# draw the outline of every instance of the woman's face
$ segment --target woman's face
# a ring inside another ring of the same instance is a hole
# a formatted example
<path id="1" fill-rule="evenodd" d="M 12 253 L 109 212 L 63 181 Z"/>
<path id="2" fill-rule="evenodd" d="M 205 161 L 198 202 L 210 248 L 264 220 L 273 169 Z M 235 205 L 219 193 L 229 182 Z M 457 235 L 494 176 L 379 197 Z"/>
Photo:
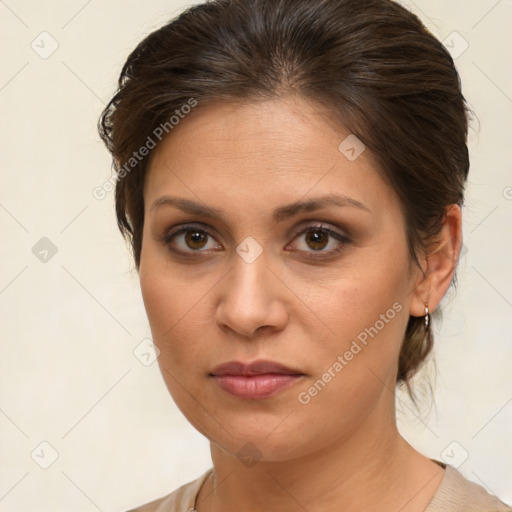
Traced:
<path id="1" fill-rule="evenodd" d="M 394 390 L 400 347 L 411 309 L 417 274 L 410 273 L 403 215 L 396 194 L 380 176 L 371 154 L 346 130 L 329 121 L 323 108 L 295 97 L 249 104 L 229 103 L 197 107 L 154 149 L 144 188 L 145 216 L 140 271 L 142 292 L 164 380 L 177 405 L 195 428 L 232 455 L 252 448 L 264 460 L 284 460 L 313 453 L 357 433 L 381 431 L 394 423 Z M 236 361 L 247 364 L 262 360 L 273 361 L 291 369 L 294 376 L 213 376 L 221 363 Z"/>

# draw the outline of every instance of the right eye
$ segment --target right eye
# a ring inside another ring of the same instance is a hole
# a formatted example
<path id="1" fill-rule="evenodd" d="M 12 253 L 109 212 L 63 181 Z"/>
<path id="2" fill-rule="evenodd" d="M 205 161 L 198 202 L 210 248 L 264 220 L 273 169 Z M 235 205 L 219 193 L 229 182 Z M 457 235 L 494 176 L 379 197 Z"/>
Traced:
<path id="1" fill-rule="evenodd" d="M 183 225 L 167 235 L 164 240 L 165 245 L 172 251 L 192 254 L 190 253 L 206 252 L 209 250 L 217 250 L 223 247 L 218 244 L 213 244 L 209 247 L 210 240 L 215 240 L 211 234 L 207 231 L 194 225 Z"/>

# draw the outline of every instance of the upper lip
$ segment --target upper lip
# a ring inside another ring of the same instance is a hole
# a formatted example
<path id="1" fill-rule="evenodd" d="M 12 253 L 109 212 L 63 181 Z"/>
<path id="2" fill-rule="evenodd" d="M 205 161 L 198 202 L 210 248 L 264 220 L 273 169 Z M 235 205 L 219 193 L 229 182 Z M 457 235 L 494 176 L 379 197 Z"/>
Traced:
<path id="1" fill-rule="evenodd" d="M 300 375 L 304 374 L 298 370 L 270 360 L 257 360 L 250 363 L 245 363 L 238 361 L 230 361 L 217 366 L 209 373 L 214 376 L 225 375 L 250 376 L 256 375 L 269 374 Z"/>

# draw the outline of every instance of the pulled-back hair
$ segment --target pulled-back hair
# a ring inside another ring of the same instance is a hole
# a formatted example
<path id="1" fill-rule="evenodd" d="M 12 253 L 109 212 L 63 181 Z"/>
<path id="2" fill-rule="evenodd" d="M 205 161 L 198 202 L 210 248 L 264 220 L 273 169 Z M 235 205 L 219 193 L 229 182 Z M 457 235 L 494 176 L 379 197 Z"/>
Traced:
<path id="1" fill-rule="evenodd" d="M 121 231 L 130 243 L 137 269 L 140 263 L 144 217 L 143 185 L 150 158 L 133 158 L 134 154 L 164 129 L 172 135 L 170 119 L 187 112 L 184 106 L 229 100 L 252 102 L 295 94 L 326 107 L 339 122 L 359 138 L 374 155 L 383 177 L 397 193 L 406 224 L 406 237 L 412 262 L 420 266 L 417 255 L 427 249 L 442 228 L 446 207 L 451 204 L 462 206 L 469 165 L 467 138 L 469 109 L 461 92 L 460 79 L 450 54 L 412 12 L 389 0 L 214 0 L 190 8 L 161 28 L 148 35 L 130 54 L 121 72 L 118 90 L 103 112 L 99 122 L 100 135 L 113 156 L 114 169 L 117 173 L 115 195 L 117 221 Z M 397 381 L 407 383 L 431 350 L 433 343 L 431 327 L 425 330 L 423 318 L 410 316 L 400 354 Z"/>

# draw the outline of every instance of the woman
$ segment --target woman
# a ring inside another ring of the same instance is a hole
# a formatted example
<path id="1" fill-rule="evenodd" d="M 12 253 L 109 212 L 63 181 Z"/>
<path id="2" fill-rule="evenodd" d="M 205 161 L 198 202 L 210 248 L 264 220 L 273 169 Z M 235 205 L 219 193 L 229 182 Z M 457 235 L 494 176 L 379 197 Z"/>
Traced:
<path id="1" fill-rule="evenodd" d="M 213 467 L 198 479 L 137 511 L 361 511 L 499 511 L 512 509 L 449 466 L 420 454 L 398 434 L 395 417 L 395 387 L 409 382 L 434 344 L 430 319 L 453 280 L 462 243 L 461 210 L 468 171 L 467 108 L 451 56 L 411 12 L 388 0 L 217 0 L 190 8 L 176 19 L 148 36 L 130 55 L 122 71 L 118 91 L 101 116 L 100 132 L 113 156 L 116 171 L 116 211 L 120 230 L 130 240 L 162 375 L 175 402 L 194 427 L 210 440 Z"/>

